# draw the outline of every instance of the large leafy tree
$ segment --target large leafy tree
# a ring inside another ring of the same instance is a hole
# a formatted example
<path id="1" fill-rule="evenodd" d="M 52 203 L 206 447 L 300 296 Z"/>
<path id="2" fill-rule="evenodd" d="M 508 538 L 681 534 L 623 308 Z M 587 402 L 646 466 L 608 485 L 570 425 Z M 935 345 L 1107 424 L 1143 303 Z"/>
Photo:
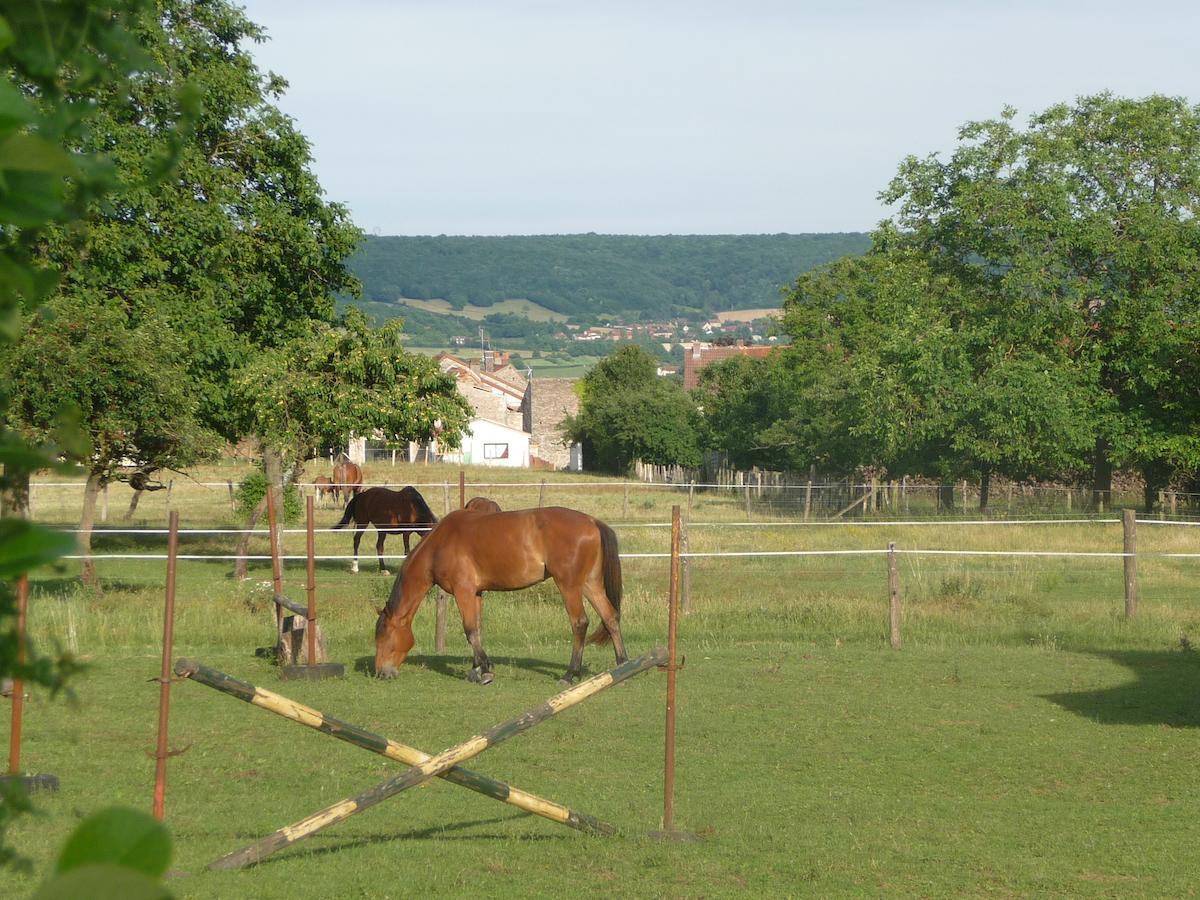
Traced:
<path id="1" fill-rule="evenodd" d="M 636 459 L 652 464 L 695 466 L 701 462 L 700 435 L 701 422 L 695 406 L 677 383 L 656 376 L 657 361 L 639 346 L 625 346 L 596 365 L 583 379 L 580 412 L 565 423 L 572 440 L 582 442 L 584 459 L 589 468 L 612 472 L 625 472 Z"/>
<path id="2" fill-rule="evenodd" d="M 927 262 L 982 298 L 982 307 L 1026 341 L 1059 345 L 1072 360 L 1093 373 L 1090 407 L 1095 432 L 1091 456 L 1093 486 L 1099 500 L 1110 490 L 1113 466 L 1137 467 L 1146 478 L 1147 503 L 1173 471 L 1200 467 L 1200 394 L 1196 392 L 1200 339 L 1200 110 L 1179 98 L 1156 96 L 1137 101 L 1101 94 L 1049 108 L 1020 129 L 1010 108 L 997 119 L 966 124 L 951 158 L 908 158 L 882 198 L 897 205 L 894 228 Z"/>
<path id="3" fill-rule="evenodd" d="M 402 323 L 395 319 L 373 330 L 360 312 L 352 307 L 334 324 L 319 323 L 281 347 L 261 353 L 241 375 L 240 386 L 260 436 L 292 468 L 330 447 L 342 445 L 348 435 L 357 434 L 396 443 L 437 438 L 445 446 L 455 447 L 468 426 L 472 411 L 453 380 L 430 358 L 404 351 L 400 339 Z"/>
<path id="4" fill-rule="evenodd" d="M 800 278 L 787 300 L 785 322 L 795 341 L 788 353 L 802 399 L 792 417 L 820 425 L 792 430 L 808 437 L 808 450 L 814 458 L 841 459 L 844 465 L 882 466 L 893 471 L 933 476 L 944 482 L 969 475 L 982 481 L 981 504 L 986 506 L 988 481 L 993 473 L 1019 478 L 1068 472 L 1083 465 L 1093 434 L 1088 388 L 1091 371 L 1046 332 L 989 307 L 989 295 L 929 266 L 923 256 L 880 230 L 875 251 L 865 257 L 845 260 Z"/>

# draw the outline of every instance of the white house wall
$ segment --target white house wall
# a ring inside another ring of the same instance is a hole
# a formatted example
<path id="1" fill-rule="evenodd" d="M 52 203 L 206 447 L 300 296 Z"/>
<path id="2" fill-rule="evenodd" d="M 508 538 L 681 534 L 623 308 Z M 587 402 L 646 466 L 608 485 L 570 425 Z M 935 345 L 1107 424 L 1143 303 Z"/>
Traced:
<path id="1" fill-rule="evenodd" d="M 475 419 L 470 423 L 469 430 L 463 438 L 461 451 L 446 452 L 442 457 L 445 462 L 491 466 L 524 468 L 530 466 L 530 434 L 483 419 Z M 496 455 L 502 445 L 506 450 L 506 456 Z"/>

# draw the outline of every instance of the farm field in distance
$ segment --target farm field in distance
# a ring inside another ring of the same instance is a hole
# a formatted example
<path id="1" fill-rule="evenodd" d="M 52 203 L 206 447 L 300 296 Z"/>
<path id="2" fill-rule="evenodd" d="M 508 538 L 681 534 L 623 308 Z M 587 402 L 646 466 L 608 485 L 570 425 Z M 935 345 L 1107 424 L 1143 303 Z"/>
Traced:
<path id="1" fill-rule="evenodd" d="M 588 837 L 439 781 L 408 791 L 244 872 L 207 872 L 207 862 L 397 773 L 397 765 L 191 683 L 173 685 L 171 745 L 188 751 L 170 759 L 166 819 L 176 842 L 170 889 L 181 897 L 572 895 L 731 896 L 960 895 L 1187 896 L 1200 873 L 1190 852 L 1200 794 L 1194 775 L 1200 680 L 1200 559 L 1162 556 L 1200 552 L 1200 530 L 1177 524 L 1140 524 L 1138 533 L 1140 606 L 1133 620 L 1124 619 L 1121 558 L 899 555 L 904 648 L 888 646 L 886 544 L 902 550 L 1121 552 L 1122 531 L 1115 521 L 1043 524 L 795 524 L 793 517 L 754 510 L 750 527 L 736 494 L 697 491 L 691 503 L 690 551 L 873 551 L 871 555 L 693 558 L 688 612 L 681 620 L 675 825 L 704 835 L 700 844 L 662 844 L 647 838 L 662 813 L 663 674 L 650 671 L 472 760 L 469 767 L 614 823 L 619 837 Z M 452 603 L 445 654 L 433 651 L 433 598 L 416 615 L 417 646 L 394 682 L 370 678 L 375 614 L 393 583 L 375 572 L 373 529 L 362 541 L 359 576 L 341 559 L 318 563 L 318 595 L 331 658 L 348 666 L 344 681 L 286 682 L 253 650 L 273 642 L 269 560 L 252 562 L 248 581 L 232 580 L 230 559 L 179 562 L 175 657 L 190 657 L 432 754 L 556 694 L 571 644 L 565 614 L 553 585 L 484 597 L 484 640 L 497 668 L 493 686 L 467 684 L 468 650 Z M 115 802 L 150 808 L 165 562 L 100 558 L 101 595 L 80 588 L 72 564 L 32 576 L 31 629 L 38 646 L 68 649 L 89 664 L 66 699 L 33 692 L 25 711 L 24 767 L 59 775 L 63 788 L 11 831 L 11 842 L 45 874 L 56 849 L 82 816 Z M 505 482 L 484 492 L 509 509 L 551 502 L 592 512 L 615 526 L 625 554 L 666 552 L 671 504 L 686 503 L 686 491 L 555 473 L 467 468 L 467 482 Z M 666 641 L 667 559 L 629 557 L 624 564 L 623 632 L 632 655 Z M 240 528 L 226 488 L 251 468 L 227 463 L 175 478 L 170 501 L 185 528 Z M 436 513 L 457 505 L 457 467 L 367 465 L 367 482 L 417 483 Z M 131 494 L 124 485 L 110 488 L 107 528 L 165 526 L 167 491 L 145 494 L 132 521 L 122 519 Z M 37 519 L 73 528 L 81 492 L 71 485 L 34 486 Z M 94 553 L 163 553 L 166 536 L 96 534 Z M 232 554 L 235 534 L 184 535 L 181 554 Z M 317 534 L 317 554 L 349 556 L 351 534 Z M 0 895 L 28 895 L 38 879 L 0 872 Z M 285 594 L 303 601 L 303 561 L 285 569 Z M 584 664 L 591 674 L 612 665 L 611 648 L 588 647 Z M 331 526 L 341 509 L 320 508 L 317 527 Z M 302 554 L 304 534 L 288 534 L 286 552 Z M 266 554 L 267 538 L 255 536 L 250 553 Z"/>

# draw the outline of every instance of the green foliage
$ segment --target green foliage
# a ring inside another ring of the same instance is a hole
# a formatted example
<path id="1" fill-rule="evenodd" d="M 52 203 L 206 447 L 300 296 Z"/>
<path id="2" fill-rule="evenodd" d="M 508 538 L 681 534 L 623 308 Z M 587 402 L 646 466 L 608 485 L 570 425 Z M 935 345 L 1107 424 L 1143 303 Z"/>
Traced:
<path id="1" fill-rule="evenodd" d="M 266 495 L 267 479 L 262 471 L 253 471 L 241 481 L 235 494 L 237 513 L 244 518 L 249 518 Z M 304 504 L 298 488 L 294 482 L 288 482 L 283 489 L 283 500 L 282 521 L 288 524 L 298 523 L 304 515 Z"/>
<path id="2" fill-rule="evenodd" d="M 230 0 L 162 0 L 135 21 L 132 34 L 155 65 L 124 86 L 128 98 L 111 88 L 99 94 L 97 112 L 77 141 L 83 150 L 109 149 L 125 188 L 112 202 L 88 206 L 88 231 L 82 246 L 62 230 L 52 235 L 47 255 L 66 272 L 61 292 L 73 301 L 119 299 L 134 329 L 152 322 L 155 329 L 176 334 L 201 423 L 234 441 L 249 427 L 245 409 L 237 405 L 233 385 L 237 372 L 262 347 L 279 346 L 317 320 L 331 319 L 334 293 L 357 288 L 342 262 L 360 237 L 343 207 L 325 201 L 312 171 L 309 143 L 273 102 L 286 86 L 280 77 L 259 72 L 246 48 L 263 34 Z M 185 140 L 178 142 L 176 96 L 189 85 L 204 98 Z M 165 156 L 178 161 L 168 177 L 154 178 Z"/>
<path id="3" fill-rule="evenodd" d="M 7 353 L 0 353 L 0 370 L 11 391 L 9 421 L 32 441 L 45 441 L 57 426 L 62 408 L 76 409 L 87 440 L 87 451 L 76 459 L 107 481 L 130 470 L 179 469 L 215 454 L 219 448 L 218 438 L 199 424 L 197 400 L 184 367 L 183 346 L 168 326 L 152 314 L 133 326 L 121 305 L 79 297 L 58 296 L 30 321 L 20 341 Z"/>
<path id="4" fill-rule="evenodd" d="M 717 310 L 778 306 L 780 290 L 799 273 L 847 254 L 863 253 L 870 244 L 866 235 L 852 234 L 677 236 L 562 235 L 506 237 L 366 237 L 349 264 L 364 286 L 364 299 L 378 304 L 395 303 L 397 298 L 444 299 L 457 309 L 468 303 L 486 307 L 505 299 L 526 298 L 559 313 L 591 319 L 607 315 L 634 321 L 686 316 L 700 317 Z M 397 306 L 397 312 L 410 317 L 409 308 Z"/>
<path id="5" fill-rule="evenodd" d="M 35 900 L 63 900 L 85 896 L 102 900 L 158 900 L 172 896 L 160 881 L 171 859 L 171 839 L 166 829 L 146 813 L 123 807 L 112 807 L 93 814 L 83 821 L 69 837 L 58 858 L 53 875 L 34 895 Z"/>
<path id="6" fill-rule="evenodd" d="M 1057 345 L 1072 364 L 1088 372 L 1088 394 L 1095 422 L 1094 457 L 1099 482 L 1110 464 L 1136 466 L 1153 481 L 1174 469 L 1200 468 L 1200 396 L 1195 392 L 1200 360 L 1200 229 L 1194 212 L 1200 199 L 1200 110 L 1179 98 L 1153 96 L 1136 101 L 1101 94 L 1058 105 L 1032 117 L 1026 129 L 1017 128 L 1011 108 L 995 120 L 967 123 L 949 160 L 908 158 L 882 198 L 899 206 L 894 228 L 877 235 L 879 244 L 911 244 L 929 263 L 978 296 L 980 314 L 1011 329 L 1013 347 Z"/>
<path id="7" fill-rule="evenodd" d="M 626 472 L 635 460 L 658 465 L 696 466 L 701 462 L 699 413 L 676 381 L 657 378 L 655 359 L 638 346 L 625 346 L 599 363 L 585 376 L 580 385 L 581 403 L 579 415 L 567 420 L 565 426 L 572 439 L 583 444 L 584 463 L 591 469 L 619 473 Z"/>
<path id="8" fill-rule="evenodd" d="M 455 447 L 470 420 L 471 409 L 458 392 L 453 378 L 442 372 L 434 360 L 404 351 L 400 343 L 400 323 L 394 321 L 372 330 L 360 312 L 350 308 L 335 325 L 315 324 L 310 332 L 277 349 L 265 352 L 245 371 L 239 386 L 259 435 L 286 460 L 297 464 L 331 447 L 342 446 L 348 434 L 369 435 L 386 442 L 398 444 L 437 437 L 442 446 Z"/>

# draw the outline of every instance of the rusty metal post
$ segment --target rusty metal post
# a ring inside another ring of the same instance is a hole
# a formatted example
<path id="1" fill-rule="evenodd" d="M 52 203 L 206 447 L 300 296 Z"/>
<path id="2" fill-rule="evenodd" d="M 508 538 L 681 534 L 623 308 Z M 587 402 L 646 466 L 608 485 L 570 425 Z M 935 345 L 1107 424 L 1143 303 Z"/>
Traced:
<path id="1" fill-rule="evenodd" d="M 891 648 L 897 650 L 901 648 L 900 609 L 899 583 L 896 559 L 896 542 L 889 542 L 887 554 L 888 568 L 890 640 Z"/>
<path id="2" fill-rule="evenodd" d="M 173 646 L 173 634 L 179 518 L 178 510 L 172 510 L 169 516 L 169 530 L 162 659 L 160 679 L 159 712 L 157 741 L 153 814 L 158 821 L 163 821 L 165 809 L 166 767 L 168 756 L 168 740 L 169 694 L 172 674 L 171 665 Z"/>
<path id="3" fill-rule="evenodd" d="M 17 610 L 16 633 L 17 642 L 16 653 L 17 670 L 12 681 L 12 699 L 10 745 L 8 772 L 12 776 L 20 776 L 20 755 L 21 751 L 24 685 L 23 680 L 20 676 L 20 669 L 25 663 L 25 654 L 28 592 L 28 576 L 23 574 L 17 579 L 16 590 Z"/>
<path id="4" fill-rule="evenodd" d="M 268 482 L 266 495 L 267 503 L 269 538 L 271 552 L 274 596 L 282 596 L 282 562 L 280 556 L 280 538 L 278 526 L 274 487 Z M 277 633 L 281 630 L 283 613 L 279 605 L 275 603 L 275 608 L 277 624 Z"/>
<path id="5" fill-rule="evenodd" d="M 546 486 L 546 482 L 543 478 L 540 485 L 539 492 L 538 507 L 540 508 L 544 506 L 544 498 Z"/>
<path id="6" fill-rule="evenodd" d="M 309 666 L 318 666 L 316 634 L 315 553 L 315 527 L 314 498 L 310 495 L 306 499 L 306 509 L 307 601 L 306 634 L 308 657 L 307 661 Z"/>
<path id="7" fill-rule="evenodd" d="M 459 476 L 459 509 L 464 508 L 466 503 L 465 492 L 465 474 L 464 470 L 460 469 Z"/>

